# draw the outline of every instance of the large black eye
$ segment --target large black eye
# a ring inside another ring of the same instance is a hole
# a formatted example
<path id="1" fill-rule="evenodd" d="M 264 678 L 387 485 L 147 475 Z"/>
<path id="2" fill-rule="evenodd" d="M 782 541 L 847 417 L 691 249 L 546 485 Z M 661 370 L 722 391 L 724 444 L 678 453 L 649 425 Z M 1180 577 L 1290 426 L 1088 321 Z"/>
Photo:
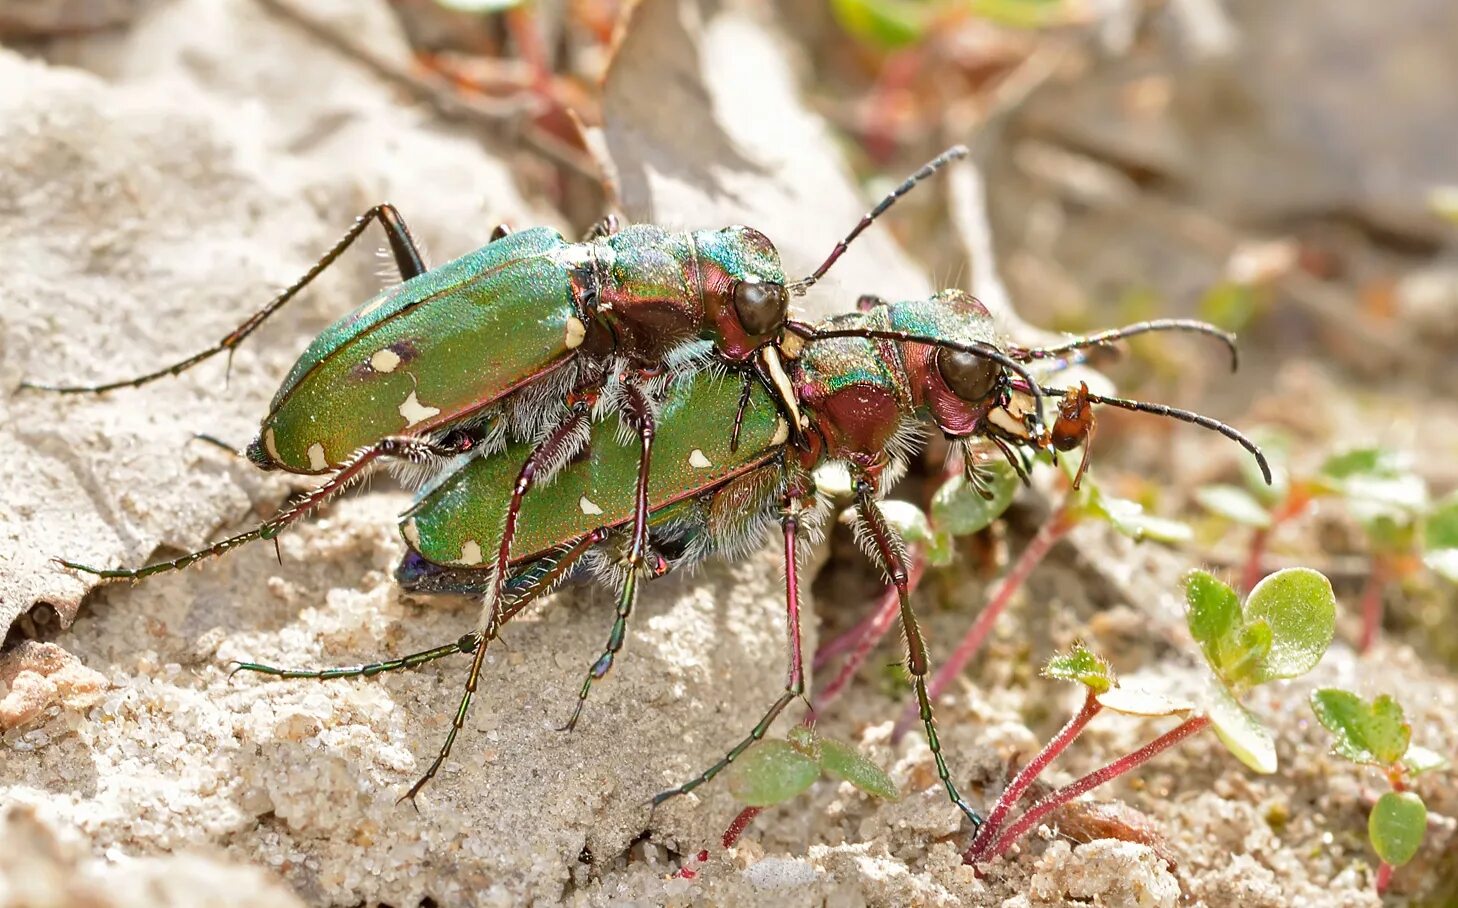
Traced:
<path id="1" fill-rule="evenodd" d="M 994 390 L 1002 369 L 998 363 L 972 353 L 940 347 L 937 354 L 937 365 L 941 376 L 956 396 L 966 402 L 979 403 L 986 399 Z"/>
<path id="2" fill-rule="evenodd" d="M 764 335 L 779 330 L 784 324 L 788 308 L 788 295 L 784 286 L 778 283 L 741 281 L 734 287 L 734 307 L 743 328 L 749 335 Z"/>

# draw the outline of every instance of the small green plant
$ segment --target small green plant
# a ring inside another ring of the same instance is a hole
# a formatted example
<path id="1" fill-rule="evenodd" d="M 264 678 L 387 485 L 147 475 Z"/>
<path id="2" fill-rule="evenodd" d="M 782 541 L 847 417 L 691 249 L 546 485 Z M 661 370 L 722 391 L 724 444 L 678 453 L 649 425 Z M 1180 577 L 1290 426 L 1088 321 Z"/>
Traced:
<path id="1" fill-rule="evenodd" d="M 1394 869 L 1410 861 L 1420 847 L 1427 828 L 1427 808 L 1419 795 L 1408 788 L 1410 778 L 1447 765 L 1446 759 L 1431 750 L 1411 744 L 1411 728 L 1398 701 L 1383 693 L 1370 702 L 1351 692 L 1336 687 L 1313 690 L 1310 701 L 1316 717 L 1334 735 L 1333 753 L 1355 763 L 1378 767 L 1392 789 L 1379 796 L 1370 813 L 1368 825 L 1369 838 L 1380 862 L 1376 878 L 1377 893 L 1386 892 Z"/>
<path id="2" fill-rule="evenodd" d="M 1242 605 L 1233 589 L 1204 571 L 1192 572 L 1186 580 L 1187 623 L 1211 671 L 1207 686 L 1184 701 L 1119 686 L 1107 662 L 1081 645 L 1048 661 L 1043 676 L 1085 686 L 1084 706 L 1009 783 L 964 855 L 964 862 L 975 864 L 997 858 L 1041 822 L 1050 813 L 1087 792 L 1133 770 L 1183 739 L 1210 727 L 1238 759 L 1257 772 L 1270 773 L 1278 767 L 1272 733 L 1239 701 L 1260 683 L 1302 675 L 1317 664 L 1335 635 L 1335 598 L 1329 582 L 1320 572 L 1295 567 L 1265 577 Z M 1138 749 L 1040 798 L 1014 821 L 1007 820 L 1023 794 L 1054 759 L 1077 738 L 1097 714 L 1106 709 L 1143 716 L 1184 716 L 1182 723 Z"/>
<path id="3" fill-rule="evenodd" d="M 1302 515 L 1316 499 L 1338 500 L 1363 532 L 1372 566 L 1360 600 L 1363 626 L 1359 649 L 1365 652 L 1375 640 L 1381 626 L 1384 594 L 1390 584 L 1413 574 L 1423 566 L 1449 582 L 1458 582 L 1458 493 L 1432 503 L 1425 481 L 1413 470 L 1409 457 L 1378 447 L 1357 448 L 1329 457 L 1313 475 L 1293 478 L 1279 454 L 1286 447 L 1278 440 L 1265 444 L 1274 462 L 1274 482 L 1268 487 L 1247 472 L 1244 487 L 1217 484 L 1200 488 L 1195 497 L 1205 509 L 1229 521 L 1252 529 L 1240 588 L 1249 589 L 1264 575 L 1263 561 L 1270 538 L 1280 527 Z"/>
<path id="4" fill-rule="evenodd" d="M 1077 458 L 1065 458 L 1061 460 L 1070 479 L 1070 487 L 1062 501 L 1041 527 L 989 596 L 987 604 L 946 662 L 938 668 L 927 690 L 933 699 L 949 686 L 982 647 L 998 619 L 1037 566 L 1063 537 L 1082 522 L 1100 520 L 1131 539 L 1175 543 L 1188 541 L 1193 533 L 1185 524 L 1147 513 L 1139 503 L 1107 494 L 1088 475 L 1079 475 Z M 1016 478 L 1009 469 L 990 472 L 983 486 L 993 494 L 990 498 L 958 476 L 945 483 L 934 496 L 927 531 L 934 540 L 938 534 L 957 536 L 979 530 L 1000 515 L 1012 498 L 1009 491 L 1004 501 L 1004 488 L 1016 490 Z M 898 721 L 893 734 L 897 739 L 916 721 L 915 704 L 908 704 Z M 929 543 L 928 552 L 951 552 L 951 544 Z M 933 564 L 941 563 L 929 557 Z"/>
<path id="5" fill-rule="evenodd" d="M 798 725 L 790 731 L 785 739 L 766 739 L 753 746 L 735 761 L 726 772 L 729 789 L 738 800 L 748 805 L 734 820 L 723 836 L 722 843 L 725 848 L 732 847 L 747 826 L 763 809 L 789 800 L 802 793 L 823 776 L 839 779 L 876 798 L 897 801 L 901 795 L 893 780 L 878 766 L 847 743 L 818 736 L 809 725 Z"/>

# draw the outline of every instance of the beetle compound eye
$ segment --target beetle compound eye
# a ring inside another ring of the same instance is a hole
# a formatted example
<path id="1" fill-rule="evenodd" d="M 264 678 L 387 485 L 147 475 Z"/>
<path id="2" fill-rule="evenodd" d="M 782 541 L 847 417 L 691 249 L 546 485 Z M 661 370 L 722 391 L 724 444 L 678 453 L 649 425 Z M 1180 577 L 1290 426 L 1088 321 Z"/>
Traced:
<path id="1" fill-rule="evenodd" d="M 937 364 L 939 373 L 950 389 L 963 401 L 976 403 L 985 400 L 995 389 L 1002 368 L 998 363 L 971 353 L 942 347 L 937 354 Z"/>
<path id="2" fill-rule="evenodd" d="M 756 282 L 742 281 L 735 286 L 733 295 L 735 311 L 745 331 L 752 335 L 769 334 L 781 328 L 786 320 L 788 305 L 788 293 L 782 284 L 771 282 Z"/>

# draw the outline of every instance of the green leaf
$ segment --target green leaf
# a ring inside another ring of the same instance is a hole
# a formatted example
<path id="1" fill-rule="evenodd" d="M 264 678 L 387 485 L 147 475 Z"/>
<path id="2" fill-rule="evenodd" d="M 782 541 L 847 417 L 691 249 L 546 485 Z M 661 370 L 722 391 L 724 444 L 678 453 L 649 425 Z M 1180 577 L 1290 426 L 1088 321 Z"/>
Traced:
<path id="1" fill-rule="evenodd" d="M 903 0 L 832 0 L 831 6 L 834 16 L 843 29 L 858 39 L 885 49 L 894 49 L 914 43 L 921 38 L 930 22 L 931 5 Z"/>
<path id="2" fill-rule="evenodd" d="M 1408 550 L 1413 546 L 1418 516 L 1428 509 L 1428 495 L 1425 482 L 1412 469 L 1410 456 L 1380 448 L 1368 447 L 1347 451 L 1329 458 L 1322 468 L 1322 474 L 1333 481 L 1346 501 L 1352 517 L 1364 528 L 1375 547 L 1390 551 Z"/>
<path id="3" fill-rule="evenodd" d="M 787 801 L 809 788 L 820 775 L 820 767 L 816 760 L 797 749 L 786 740 L 762 740 L 731 764 L 727 772 L 729 789 L 739 801 L 749 806 L 766 807 Z"/>
<path id="4" fill-rule="evenodd" d="M 899 788 L 883 770 L 853 747 L 845 743 L 829 739 L 821 739 L 819 767 L 831 776 L 848 782 L 861 791 L 884 800 L 894 801 L 900 798 Z"/>
<path id="5" fill-rule="evenodd" d="M 1067 654 L 1056 654 L 1047 662 L 1042 671 L 1043 677 L 1082 684 L 1100 695 L 1109 690 L 1115 683 L 1112 671 L 1108 663 L 1079 642 Z"/>
<path id="6" fill-rule="evenodd" d="M 992 494 L 991 500 L 982 497 L 962 475 L 951 476 L 936 492 L 931 502 L 931 518 L 936 527 L 957 536 L 967 535 L 984 529 L 1003 514 L 1013 501 L 1019 486 L 1019 480 L 1009 464 L 1001 461 L 980 467 L 984 483 Z"/>
<path id="7" fill-rule="evenodd" d="M 1426 831 L 1427 811 L 1422 799 L 1414 792 L 1386 792 L 1378 800 L 1369 817 L 1369 837 L 1379 857 L 1386 863 L 1395 867 L 1403 865 L 1412 859 L 1421 845 Z"/>
<path id="8" fill-rule="evenodd" d="M 897 531 L 908 544 L 927 544 L 933 540 L 933 533 L 927 515 L 916 505 L 907 501 L 896 499 L 888 499 L 881 502 L 880 506 L 888 524 Z"/>
<path id="9" fill-rule="evenodd" d="M 1408 752 L 1412 730 L 1405 720 L 1402 708 L 1392 697 L 1384 694 L 1369 703 L 1354 693 L 1337 688 L 1321 688 L 1312 692 L 1310 700 L 1313 711 L 1319 720 L 1335 737 L 1333 752 L 1356 763 L 1367 763 L 1388 767 L 1398 763 Z"/>
<path id="10" fill-rule="evenodd" d="M 1449 765 L 1448 759 L 1439 753 L 1418 745 L 1410 745 L 1402 760 L 1403 765 L 1407 772 L 1414 776 L 1434 770 L 1444 768 Z"/>
<path id="11" fill-rule="evenodd" d="M 1186 714 L 1195 708 L 1195 704 L 1190 701 L 1132 687 L 1117 686 L 1095 696 L 1102 707 L 1122 714 L 1149 717 L 1155 717 Z"/>
<path id="12" fill-rule="evenodd" d="M 1245 613 L 1247 622 L 1263 620 L 1269 624 L 1272 632 L 1271 648 L 1256 682 L 1295 677 L 1310 671 L 1321 659 L 1335 635 L 1336 600 L 1329 580 L 1319 572 L 1306 568 L 1288 568 L 1269 575 L 1259 582 L 1247 598 Z"/>
<path id="13" fill-rule="evenodd" d="M 1213 728 L 1219 738 L 1236 758 L 1256 772 L 1266 774 L 1275 772 L 1278 766 L 1274 740 L 1269 730 L 1262 725 L 1258 718 L 1237 701 L 1224 684 L 1215 679 L 1211 679 L 1205 704 Z"/>
<path id="14" fill-rule="evenodd" d="M 980 16 L 1005 26 L 1017 28 L 1038 28 L 1057 24 L 1063 20 L 1062 0 L 967 0 L 969 10 L 974 15 Z"/>
<path id="15" fill-rule="evenodd" d="M 1273 520 L 1264 506 L 1245 490 L 1236 486 L 1217 484 L 1197 489 L 1195 495 L 1197 502 L 1208 511 L 1238 524 L 1259 528 L 1269 528 Z"/>
<path id="16" fill-rule="evenodd" d="M 1424 561 L 1428 568 L 1452 582 L 1458 583 L 1458 493 L 1453 493 L 1438 502 L 1426 518 L 1423 537 Z"/>
<path id="17" fill-rule="evenodd" d="M 1187 623 L 1192 635 L 1201 646 L 1210 665 L 1219 674 L 1222 663 L 1222 650 L 1227 640 L 1232 640 L 1242 621 L 1242 614 L 1238 597 L 1232 588 L 1207 572 L 1196 569 L 1186 576 L 1185 584 L 1187 611 Z"/>
<path id="18" fill-rule="evenodd" d="M 1104 520 L 1120 533 L 1137 541 L 1148 539 L 1169 543 L 1187 542 L 1193 535 L 1191 529 L 1181 522 L 1148 514 L 1139 503 L 1129 500 L 1107 496 L 1097 493 L 1089 499 L 1089 515 Z"/>
<path id="19" fill-rule="evenodd" d="M 1258 306 L 1256 295 L 1250 285 L 1236 281 L 1222 281 L 1208 289 L 1199 303 L 1200 317 L 1227 330 L 1239 332 L 1244 329 L 1256 313 Z"/>

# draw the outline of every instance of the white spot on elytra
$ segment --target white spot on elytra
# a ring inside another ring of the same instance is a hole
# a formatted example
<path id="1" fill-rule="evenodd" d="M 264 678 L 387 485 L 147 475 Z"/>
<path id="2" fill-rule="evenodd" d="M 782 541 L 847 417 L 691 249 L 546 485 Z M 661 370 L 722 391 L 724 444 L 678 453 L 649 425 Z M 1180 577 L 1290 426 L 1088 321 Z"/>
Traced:
<path id="1" fill-rule="evenodd" d="M 574 349 L 581 345 L 586 336 L 586 327 L 582 321 L 574 316 L 569 316 L 565 326 L 564 342 L 567 349 Z"/>
<path id="2" fill-rule="evenodd" d="M 587 515 L 601 515 L 603 512 L 601 508 L 584 495 L 579 500 L 579 507 L 582 514 Z"/>
<path id="3" fill-rule="evenodd" d="M 705 455 L 701 449 L 695 448 L 690 454 L 688 460 L 689 464 L 696 468 L 703 469 L 711 467 L 712 463 Z"/>
<path id="4" fill-rule="evenodd" d="M 276 446 L 275 430 L 271 427 L 266 429 L 263 435 L 263 442 L 265 450 L 274 462 L 280 462 L 281 459 Z"/>
<path id="5" fill-rule="evenodd" d="M 402 535 L 412 548 L 418 551 L 420 547 L 420 536 L 416 518 L 412 517 L 403 523 L 401 529 Z"/>
<path id="6" fill-rule="evenodd" d="M 307 453 L 309 460 L 310 468 L 317 471 L 327 470 L 329 466 L 322 443 L 316 442 L 307 449 Z"/>
<path id="7" fill-rule="evenodd" d="M 467 566 L 472 566 L 481 564 L 483 560 L 481 549 L 477 541 L 473 539 L 468 539 L 462 545 L 461 557 L 457 563 Z"/>
<path id="8" fill-rule="evenodd" d="M 420 403 L 416 393 L 413 389 L 398 409 L 400 414 L 406 421 L 407 427 L 413 426 L 420 422 L 435 416 L 441 412 L 439 408 L 424 405 Z"/>
<path id="9" fill-rule="evenodd" d="M 400 364 L 401 358 L 396 352 L 388 348 L 381 348 L 370 357 L 369 364 L 373 370 L 379 373 L 390 373 Z"/>
<path id="10" fill-rule="evenodd" d="M 788 440 L 789 436 L 789 424 L 782 418 L 777 418 L 775 431 L 771 441 L 771 446 L 776 446 L 782 444 Z"/>

